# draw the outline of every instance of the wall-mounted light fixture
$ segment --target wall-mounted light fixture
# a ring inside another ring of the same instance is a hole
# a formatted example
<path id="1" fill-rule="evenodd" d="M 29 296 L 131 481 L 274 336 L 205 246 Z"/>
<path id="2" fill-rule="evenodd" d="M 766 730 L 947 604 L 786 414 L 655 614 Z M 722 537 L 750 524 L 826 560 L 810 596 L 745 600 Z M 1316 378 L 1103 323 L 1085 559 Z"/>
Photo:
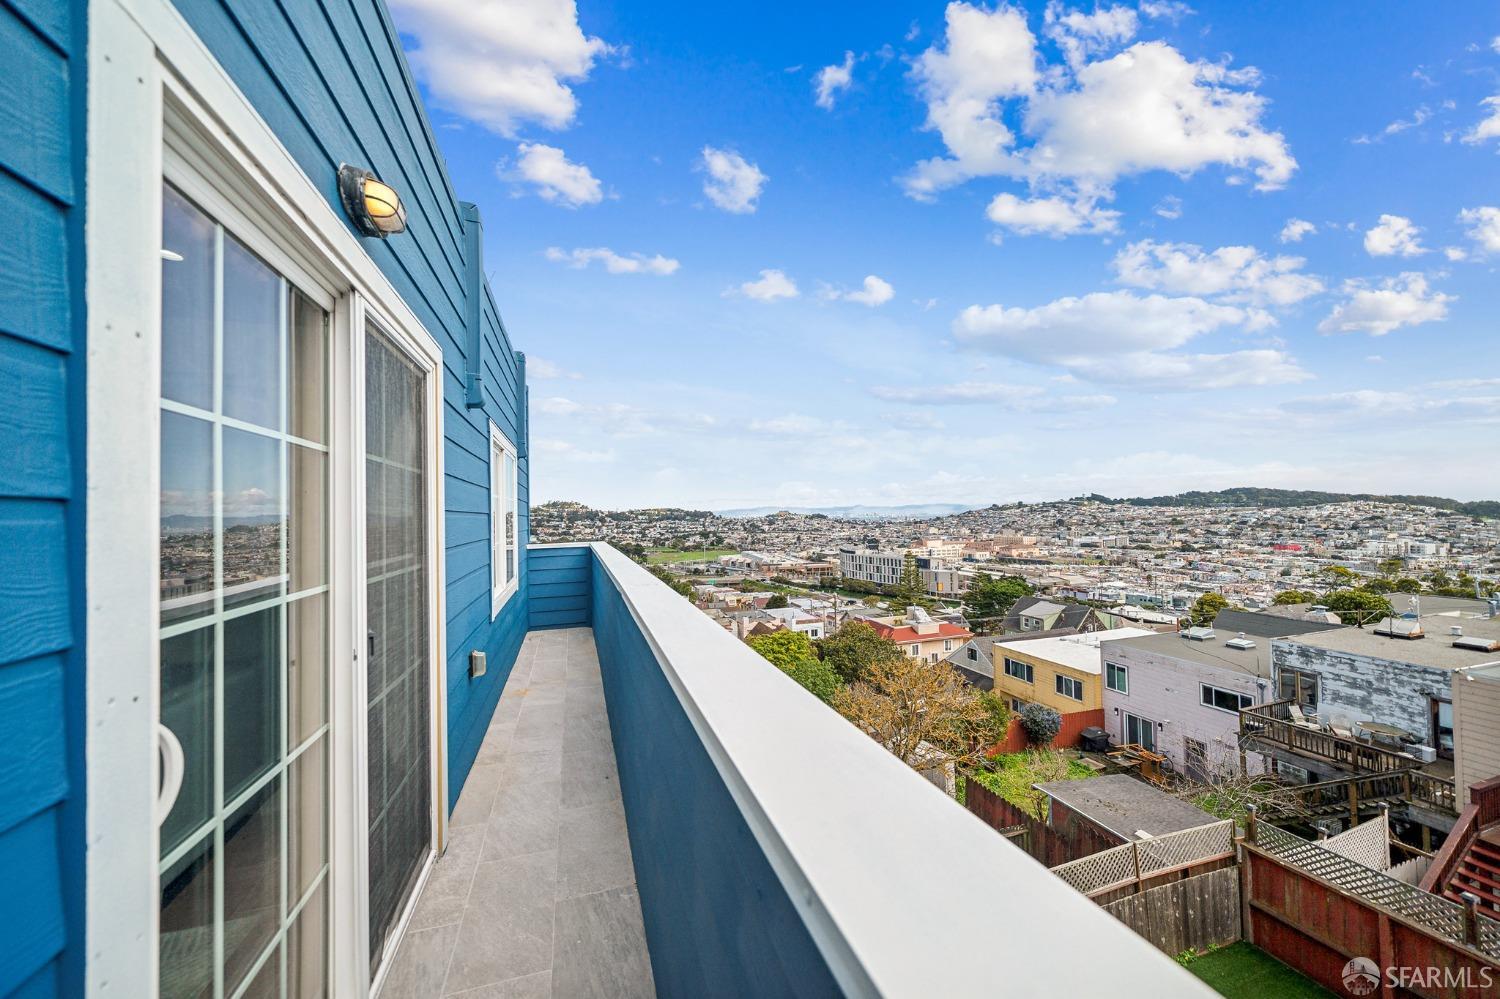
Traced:
<path id="1" fill-rule="evenodd" d="M 404 231 L 406 227 L 406 211 L 397 192 L 382 182 L 367 170 L 343 163 L 338 170 L 338 185 L 343 207 L 358 231 L 365 236 L 384 238 Z"/>

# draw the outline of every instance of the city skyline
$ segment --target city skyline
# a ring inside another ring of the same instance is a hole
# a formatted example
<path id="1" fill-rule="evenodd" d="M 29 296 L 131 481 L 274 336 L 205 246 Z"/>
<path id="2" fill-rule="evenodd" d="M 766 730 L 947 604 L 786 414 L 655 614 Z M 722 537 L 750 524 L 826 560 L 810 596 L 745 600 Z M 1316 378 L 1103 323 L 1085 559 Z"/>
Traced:
<path id="1" fill-rule="evenodd" d="M 536 496 L 617 508 L 666 503 L 695 507 L 1027 501 L 1087 493 L 1148 495 L 1240 485 L 1448 495 L 1468 500 L 1500 495 L 1500 472 L 1476 459 L 1500 418 L 1500 381 L 1477 364 L 1493 331 L 1500 208 L 1491 183 L 1500 144 L 1500 13 L 1467 6 L 1437 18 L 1395 3 L 1346 10 L 1150 2 L 1099 7 L 876 4 L 848 12 L 633 9 L 586 1 L 528 22 L 528 46 L 493 45 L 465 30 L 461 4 L 392 4 L 458 188 L 475 194 L 486 219 L 488 266 L 507 324 L 529 344 Z M 498 17 L 493 41 L 516 34 Z"/>

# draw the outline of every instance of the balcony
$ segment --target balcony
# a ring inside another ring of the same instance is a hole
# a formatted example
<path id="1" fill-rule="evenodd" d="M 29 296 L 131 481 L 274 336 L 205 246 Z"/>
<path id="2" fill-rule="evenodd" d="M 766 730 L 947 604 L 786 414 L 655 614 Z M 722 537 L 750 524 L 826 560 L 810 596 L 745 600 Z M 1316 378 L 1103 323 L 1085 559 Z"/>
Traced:
<path id="1" fill-rule="evenodd" d="M 783 995 L 932 996 L 1078 994 L 1212 995 L 1199 981 L 981 822 L 613 548 L 597 545 L 535 546 L 527 553 L 531 632 L 508 681 L 483 747 L 453 813 L 450 846 L 430 877 L 382 995 Z"/>

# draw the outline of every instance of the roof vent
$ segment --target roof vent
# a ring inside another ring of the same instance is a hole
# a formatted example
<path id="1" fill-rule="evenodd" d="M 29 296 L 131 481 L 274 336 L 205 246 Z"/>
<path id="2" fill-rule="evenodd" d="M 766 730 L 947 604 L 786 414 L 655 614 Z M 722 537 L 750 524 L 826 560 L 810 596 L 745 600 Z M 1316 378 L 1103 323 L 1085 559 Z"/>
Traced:
<path id="1" fill-rule="evenodd" d="M 1476 636 L 1456 638 L 1452 643 L 1453 647 L 1482 652 L 1493 652 L 1500 651 L 1500 640 Z"/>
<path id="2" fill-rule="evenodd" d="M 1450 636 L 1457 637 L 1461 637 L 1463 634 L 1462 626 L 1458 625 L 1452 625 L 1449 629 Z"/>
<path id="3" fill-rule="evenodd" d="M 1228 640 L 1224 643 L 1227 647 L 1239 650 L 1248 650 L 1256 647 L 1256 643 L 1252 640 L 1247 638 L 1242 633 L 1240 636 Z"/>
<path id="4" fill-rule="evenodd" d="M 1184 630 L 1182 633 L 1182 637 L 1188 640 L 1197 641 L 1201 642 L 1213 639 L 1215 635 L 1214 629 L 1210 627 L 1198 627 L 1194 626 Z"/>
<path id="5" fill-rule="evenodd" d="M 1375 634 L 1411 640 L 1419 639 L 1425 636 L 1419 619 L 1401 618 L 1391 618 L 1387 617 L 1380 620 L 1375 626 L 1373 630 Z"/>

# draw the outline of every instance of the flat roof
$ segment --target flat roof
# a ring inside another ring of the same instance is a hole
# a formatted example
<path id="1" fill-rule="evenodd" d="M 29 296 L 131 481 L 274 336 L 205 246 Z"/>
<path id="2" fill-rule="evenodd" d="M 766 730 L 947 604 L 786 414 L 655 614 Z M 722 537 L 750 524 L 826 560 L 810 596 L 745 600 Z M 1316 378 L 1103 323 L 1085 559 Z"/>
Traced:
<path id="1" fill-rule="evenodd" d="M 1080 780 L 1052 782 L 1032 785 L 1098 825 L 1129 841 L 1137 839 L 1138 831 L 1157 836 L 1197 827 L 1217 821 L 1217 817 L 1127 774 L 1110 774 Z"/>
<path id="2" fill-rule="evenodd" d="M 1215 637 L 1201 641 L 1184 638 L 1180 632 L 1168 632 L 1128 639 L 1119 643 L 1124 648 L 1137 649 L 1158 655 L 1232 670 L 1253 676 L 1271 679 L 1271 639 L 1246 635 L 1247 640 L 1256 642 L 1252 649 L 1238 649 L 1225 645 L 1227 641 L 1239 637 L 1236 632 L 1216 630 Z"/>
<path id="3" fill-rule="evenodd" d="M 1148 629 L 1126 627 L 1095 632 L 1046 638 L 1027 639 L 994 643 L 996 647 L 1032 656 L 1082 672 L 1096 674 L 1101 673 L 1100 643 L 1156 634 Z"/>
<path id="4" fill-rule="evenodd" d="M 1470 617 L 1456 610 L 1421 614 L 1420 621 L 1424 634 L 1422 638 L 1408 639 L 1375 633 L 1373 625 L 1362 628 L 1346 627 L 1281 640 L 1321 649 L 1346 652 L 1382 659 L 1441 669 L 1455 670 L 1465 667 L 1500 661 L 1500 653 L 1453 646 L 1455 637 L 1450 634 L 1450 627 L 1462 627 L 1463 637 L 1500 639 L 1500 618 Z"/>

